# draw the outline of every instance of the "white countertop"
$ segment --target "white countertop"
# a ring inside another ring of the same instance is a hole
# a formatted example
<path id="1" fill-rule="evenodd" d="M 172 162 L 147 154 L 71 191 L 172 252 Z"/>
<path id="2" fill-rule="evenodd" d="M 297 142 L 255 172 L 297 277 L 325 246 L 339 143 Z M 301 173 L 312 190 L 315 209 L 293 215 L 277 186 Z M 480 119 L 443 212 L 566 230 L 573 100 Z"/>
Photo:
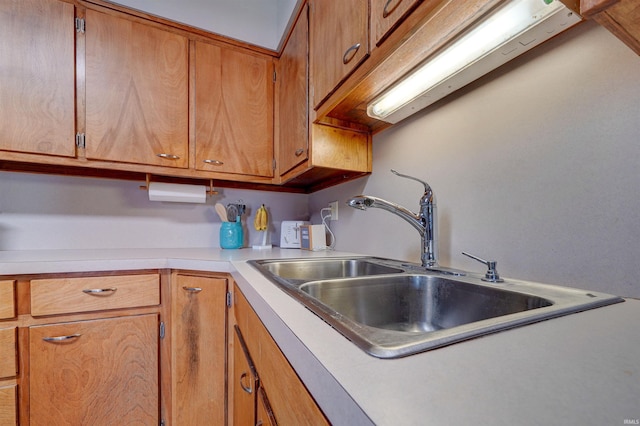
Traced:
<path id="1" fill-rule="evenodd" d="M 625 424 L 625 420 L 635 422 L 640 418 L 640 301 L 634 300 L 525 326 L 400 359 L 382 360 L 367 355 L 246 263 L 247 259 L 313 256 L 340 256 L 348 253 L 290 250 L 224 250 L 208 249 L 150 249 L 34 251 L 0 252 L 0 275 L 167 268 L 225 272 L 230 272 L 333 425 L 353 425 L 366 424 L 391 425 L 433 424 L 534 425 L 572 424 L 589 425 Z"/>

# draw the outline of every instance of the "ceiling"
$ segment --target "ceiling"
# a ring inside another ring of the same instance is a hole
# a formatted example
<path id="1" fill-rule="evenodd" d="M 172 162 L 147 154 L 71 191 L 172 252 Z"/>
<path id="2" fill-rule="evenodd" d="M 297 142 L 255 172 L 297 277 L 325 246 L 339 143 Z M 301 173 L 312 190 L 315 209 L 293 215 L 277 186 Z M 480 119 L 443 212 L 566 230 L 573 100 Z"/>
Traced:
<path id="1" fill-rule="evenodd" d="M 269 49 L 277 50 L 289 20 L 299 0 L 109 0 L 124 6 L 232 38 Z"/>

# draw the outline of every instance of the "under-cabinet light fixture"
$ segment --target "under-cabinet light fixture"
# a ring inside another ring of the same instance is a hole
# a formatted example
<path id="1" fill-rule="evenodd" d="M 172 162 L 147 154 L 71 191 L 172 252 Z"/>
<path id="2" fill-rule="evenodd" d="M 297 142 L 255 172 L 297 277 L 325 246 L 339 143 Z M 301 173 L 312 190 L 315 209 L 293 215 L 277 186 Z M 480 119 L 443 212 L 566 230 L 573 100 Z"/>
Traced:
<path id="1" fill-rule="evenodd" d="M 391 123 L 396 123 L 431 104 L 561 32 L 580 22 L 581 18 L 567 8 L 559 0 L 511 0 L 503 4 L 437 55 L 432 57 L 400 80 L 384 93 L 368 105 L 367 114 L 371 117 Z"/>

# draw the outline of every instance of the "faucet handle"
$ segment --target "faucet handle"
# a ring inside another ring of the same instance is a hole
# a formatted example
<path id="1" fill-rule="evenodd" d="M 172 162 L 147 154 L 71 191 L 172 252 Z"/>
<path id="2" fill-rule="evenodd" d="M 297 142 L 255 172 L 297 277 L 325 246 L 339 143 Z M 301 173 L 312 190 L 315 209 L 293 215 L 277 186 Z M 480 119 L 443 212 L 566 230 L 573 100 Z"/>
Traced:
<path id="1" fill-rule="evenodd" d="M 427 182 L 409 175 L 402 174 L 391 168 L 391 172 L 396 175 L 400 177 L 401 177 L 416 181 L 420 183 L 424 186 L 424 193 L 431 192 L 431 189 Z"/>
<path id="2" fill-rule="evenodd" d="M 504 280 L 500 277 L 496 268 L 497 262 L 493 260 L 489 261 L 480 258 L 471 254 L 464 252 L 461 253 L 466 256 L 482 263 L 486 265 L 488 269 L 485 274 L 485 277 L 482 278 L 483 281 L 496 283 L 499 282 L 504 282 Z"/>

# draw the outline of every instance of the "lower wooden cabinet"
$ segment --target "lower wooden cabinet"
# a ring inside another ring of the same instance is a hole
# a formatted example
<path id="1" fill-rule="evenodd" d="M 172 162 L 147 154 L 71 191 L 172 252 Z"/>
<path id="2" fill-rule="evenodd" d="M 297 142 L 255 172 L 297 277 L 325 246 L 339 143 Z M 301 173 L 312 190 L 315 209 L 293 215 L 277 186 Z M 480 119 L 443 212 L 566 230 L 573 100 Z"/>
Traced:
<path id="1" fill-rule="evenodd" d="M 260 387 L 258 390 L 257 400 L 256 415 L 256 426 L 273 426 L 277 425 L 277 420 L 276 422 L 275 416 L 269 402 L 264 388 Z"/>
<path id="2" fill-rule="evenodd" d="M 153 314 L 73 322 L 29 327 L 30 396 L 30 424 L 81 424 L 102 425 L 125 424 L 159 424 L 158 350 L 158 316 Z"/>
<path id="3" fill-rule="evenodd" d="M 18 410 L 17 403 L 17 385 L 14 384 L 10 385 L 0 385 L 0 426 L 13 426 L 17 425 L 17 414 Z"/>
<path id="4" fill-rule="evenodd" d="M 249 360 L 253 362 L 257 376 L 259 398 L 253 402 L 254 410 L 252 417 L 248 420 L 243 416 L 236 419 L 234 410 L 233 425 L 241 425 L 266 424 L 299 425 L 329 425 L 328 421 L 302 382 L 252 308 L 238 287 L 234 286 L 234 317 L 237 329 L 245 342 Z M 233 344 L 233 363 L 239 357 L 238 352 L 242 351 L 242 345 Z M 236 395 L 236 386 L 240 385 L 237 380 L 231 383 L 234 388 L 232 395 Z M 235 398 L 230 404 L 236 404 Z"/>
<path id="5" fill-rule="evenodd" d="M 0 319 L 0 426 L 65 424 L 80 425 L 112 425 L 116 424 L 167 425 L 329 425 L 328 421 L 256 314 L 228 274 L 194 271 L 144 271 L 62 274 L 0 278 L 6 297 L 0 298 L 0 309 L 8 318 Z M 236 301 L 231 310 L 229 300 Z"/>
<path id="6" fill-rule="evenodd" d="M 226 310 L 227 279 L 223 278 L 174 273 L 172 277 L 172 307 L 171 322 L 172 348 L 171 365 L 172 425 L 225 425 L 226 353 Z"/>
<path id="7" fill-rule="evenodd" d="M 256 396 L 259 384 L 257 374 L 255 368 L 240 330 L 236 324 L 233 334 L 233 369 L 230 378 L 233 388 L 232 399 L 231 404 L 233 412 L 233 423 L 236 425 L 256 425 Z"/>

